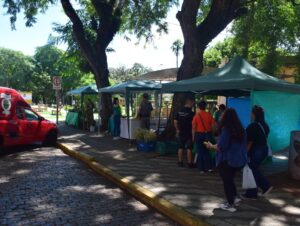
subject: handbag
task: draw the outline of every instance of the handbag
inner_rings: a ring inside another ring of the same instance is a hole
[[[253,173],[251,169],[248,164],[246,164],[243,169],[243,173],[242,186],[243,189],[248,189],[255,188],[257,187],[254,176],[253,177]]]
[[[268,143],[267,137],[264,129],[262,125],[260,124],[262,123],[257,123],[260,127],[263,132],[267,143],[268,149],[268,155],[269,157],[272,156],[272,150],[269,144]]]

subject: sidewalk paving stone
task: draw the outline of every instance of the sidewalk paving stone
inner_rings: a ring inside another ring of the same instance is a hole
[[[123,139],[116,141],[109,136],[101,134],[99,135],[86,132],[63,125],[60,125],[61,136],[59,141],[71,147],[75,150],[89,155],[95,158],[98,162],[124,177],[129,179],[134,182],[153,192],[157,195],[171,202],[204,219],[209,223],[213,225],[258,225],[277,226],[286,225],[293,226],[300,225],[300,201],[290,194],[275,188],[267,198],[261,198],[256,201],[243,201],[237,212],[233,213],[226,212],[217,208],[224,200],[223,184],[217,172],[202,174],[196,169],[190,169],[186,167],[178,168],[177,163],[176,156],[160,156],[155,153],[148,153],[138,152],[135,147],[127,140]],[[287,170],[287,161],[279,161],[275,160],[273,164],[266,165],[262,168],[266,174],[278,173]],[[236,180],[239,192],[242,193],[241,184],[241,174],[238,174]]]

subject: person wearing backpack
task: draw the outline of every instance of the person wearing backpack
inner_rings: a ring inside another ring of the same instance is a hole
[[[149,131],[150,127],[150,119],[151,113],[153,109],[151,102],[149,100],[149,95],[146,93],[144,93],[142,97],[143,97],[142,101],[139,107],[138,116],[138,117],[140,120],[141,124],[141,128],[148,129]]]

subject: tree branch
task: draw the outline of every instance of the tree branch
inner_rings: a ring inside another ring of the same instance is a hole
[[[118,31],[121,23],[121,12],[122,8],[126,2],[125,0],[121,1],[118,1],[112,0],[108,2],[101,2],[96,0],[92,0],[92,3],[100,19],[100,25],[97,31],[97,51],[102,51],[106,49],[111,41],[113,40],[113,38]]]
[[[61,3],[65,13],[69,18],[71,21],[73,25],[73,31],[77,41],[79,44],[81,51],[86,57],[86,58],[90,63],[95,58],[94,54],[93,49],[89,42],[86,38],[85,35],[85,31],[82,22],[73,7],[69,0],[61,0]],[[93,68],[92,64],[91,63],[90,64]],[[95,68],[92,69],[95,71]]]
[[[242,1],[240,0],[232,0],[228,1],[218,0],[213,0],[209,13],[205,19],[202,23],[198,25],[197,30],[198,30],[199,38],[201,41],[205,46],[215,37],[223,30],[225,29],[228,24],[242,13],[244,13],[245,12],[241,10],[242,8]]]
[[[300,0],[296,1],[298,0],[290,0],[294,6],[299,6],[300,4]]]
[[[188,0],[184,0],[184,1],[182,4],[181,11],[178,11],[177,15],[176,13],[176,18],[177,18],[180,24],[183,34],[185,40],[188,41],[188,40],[191,36],[190,34],[194,35],[197,31],[196,21],[197,17],[198,10],[200,6],[200,0],[194,0],[192,1]]]

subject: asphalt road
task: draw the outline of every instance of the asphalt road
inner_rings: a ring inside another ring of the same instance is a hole
[[[66,155],[58,149],[52,148],[41,148],[32,147],[21,148],[8,150],[0,154],[0,225],[9,225],[13,226],[18,225],[28,225],[32,226],[39,225],[120,225],[176,225],[175,223],[141,203],[102,177],[90,170],[84,165]]]

